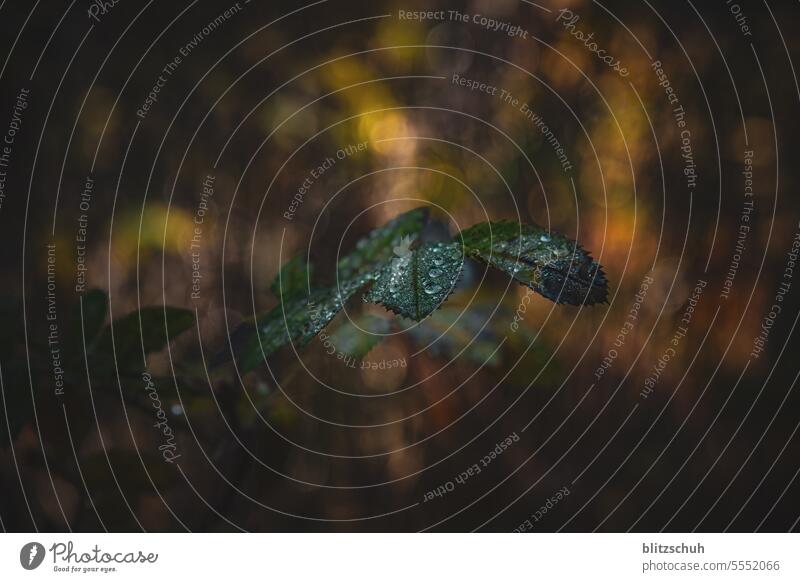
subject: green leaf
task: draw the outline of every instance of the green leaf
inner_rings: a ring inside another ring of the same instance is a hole
[[[424,319],[439,307],[452,292],[462,272],[464,258],[458,243],[430,242],[402,257],[395,258],[379,272],[370,291],[365,295],[364,300],[381,304],[395,313],[418,321]]]
[[[365,314],[352,321],[348,321],[331,334],[331,342],[338,351],[358,359],[363,358],[381,341],[390,328],[389,320],[369,314]]]
[[[70,336],[76,339],[75,346],[70,345],[69,348],[75,348],[82,358],[83,348],[82,337],[88,349],[103,329],[108,311],[108,297],[106,292],[100,289],[91,289],[77,295],[75,303],[71,303],[66,314],[65,328]]]
[[[562,235],[550,232],[537,226],[502,221],[478,224],[463,231],[453,239],[462,240],[465,254],[472,258],[480,260],[509,274],[518,281],[554,302],[575,305],[590,305],[607,301],[608,283],[601,266],[583,249],[574,241]]]
[[[281,302],[269,312],[239,326],[230,337],[231,352],[223,352],[212,359],[212,366],[217,366],[234,357],[243,373],[250,371],[271,354],[291,341],[304,346],[325,327],[358,291],[372,285],[363,301],[379,303],[395,313],[418,321],[427,317],[442,305],[453,290],[462,272],[465,254],[505,271],[551,300],[563,303],[588,304],[606,300],[607,283],[601,268],[587,253],[568,238],[548,233],[539,227],[505,222],[480,224],[462,232],[458,242],[431,242],[414,249],[428,218],[428,208],[418,208],[399,216],[358,242],[354,251],[341,259],[337,266],[338,287],[313,290],[308,294],[301,291],[308,286],[309,271],[301,259],[293,259],[284,265],[273,288]],[[334,333],[340,351],[352,354],[366,353],[378,341],[349,324]],[[481,344],[483,358],[491,344]]]
[[[369,282],[369,277],[363,276],[348,281],[338,286],[314,291],[306,297],[299,297],[283,302],[264,315],[259,317],[253,322],[247,322],[238,327],[231,336],[231,344],[241,373],[246,373],[258,366],[266,357],[291,341],[304,346],[331,321],[349,299]],[[220,358],[215,358],[214,366],[222,362]]]
[[[420,207],[407,212],[398,216],[381,227],[370,232],[368,236],[358,241],[355,250],[340,260],[337,267],[339,280],[347,280],[363,274],[372,274],[393,257],[393,249],[411,237],[412,241],[417,239],[420,233],[427,222],[429,213],[428,208]]]
[[[308,287],[313,270],[313,266],[306,262],[305,258],[302,254],[294,257],[284,264],[273,281],[270,288],[277,298],[287,299],[299,296],[307,292]]]
[[[80,296],[81,306],[81,311],[83,318],[83,330],[87,345],[100,332],[106,317],[108,309],[108,297],[104,290],[97,289],[93,289]]]
[[[93,354],[97,359],[98,367],[113,366],[115,356],[118,371],[123,374],[140,372],[145,366],[142,354],[159,351],[178,335],[192,326],[194,322],[194,313],[187,309],[165,306],[146,307],[115,320],[103,330],[97,341]],[[114,344],[112,344],[112,328]]]

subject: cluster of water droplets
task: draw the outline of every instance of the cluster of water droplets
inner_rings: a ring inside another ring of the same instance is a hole
[[[346,302],[370,280],[369,275],[360,275],[341,282],[336,286],[315,291],[307,296],[296,297],[277,306],[260,321],[258,326],[261,338],[261,345],[265,353],[273,351],[290,340],[299,340],[303,345],[322,330],[341,310]]]
[[[396,258],[391,261],[389,272],[385,274],[388,278],[388,288],[389,294],[392,299],[397,299],[402,289],[402,279],[409,270],[412,255],[408,255],[408,256]],[[377,276],[380,277],[384,276],[384,272]]]
[[[427,261],[427,277],[423,278],[423,291],[429,295],[440,293],[445,287],[450,290],[460,274],[463,262],[463,255],[457,244],[435,243],[429,247],[429,253],[420,260]]]
[[[553,262],[569,257],[572,251],[566,239],[555,238],[545,231],[538,233],[528,233],[508,239],[495,239],[490,246],[491,250],[491,258],[487,253],[483,253],[483,258],[495,266],[515,276],[519,274],[520,278],[531,280],[536,278],[538,269]]]
[[[413,251],[409,255],[393,259],[377,278],[373,287],[363,300],[380,303],[396,313],[415,319],[420,319],[428,315],[437,308],[452,291],[463,267],[463,255],[458,243],[431,242]]]

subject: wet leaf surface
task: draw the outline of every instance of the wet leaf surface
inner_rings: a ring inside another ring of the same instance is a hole
[[[464,249],[467,256],[484,262],[507,273],[518,281],[554,302],[573,305],[589,305],[606,302],[608,294],[608,283],[602,268],[590,255],[574,241],[562,235],[553,233],[534,225],[524,225],[511,222],[480,223],[461,232],[453,240],[463,240]]]
[[[370,291],[365,296],[363,300],[380,304],[396,314],[419,321],[425,318],[438,308],[452,292],[462,272],[464,259],[459,243],[430,242],[404,256],[396,258],[380,271]]]

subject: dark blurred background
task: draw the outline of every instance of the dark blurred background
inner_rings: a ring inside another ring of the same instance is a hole
[[[0,133],[15,125],[0,210],[3,241],[2,406],[0,437],[1,520],[4,530],[464,531],[797,530],[798,499],[797,285],[788,274],[800,216],[797,195],[797,86],[796,2],[625,2],[486,0],[439,2],[185,2],[10,2],[0,4]],[[603,264],[611,286],[610,304],[579,308],[556,305],[537,295],[525,301],[524,323],[510,327],[527,292],[500,273],[469,266],[459,289],[434,316],[416,327],[390,316],[383,308],[354,301],[325,330],[359,357],[353,367],[330,355],[322,341],[283,349],[247,375],[206,366],[238,323],[278,304],[269,287],[281,264],[300,252],[309,254],[321,282],[333,282],[335,260],[371,229],[422,203],[430,205],[440,234],[499,218],[537,223],[575,238]],[[103,327],[141,308],[163,305],[189,309],[197,318],[182,334],[166,333],[164,317],[151,317],[108,349]],[[284,217],[299,187],[329,157],[336,161],[312,183],[291,220]],[[359,321],[390,335],[364,355]],[[167,420],[178,461],[166,462],[157,422]],[[453,74],[498,88],[494,95],[453,83]],[[152,377],[165,418],[158,418],[143,375]],[[445,12],[423,22],[399,17],[420,10]],[[602,61],[594,48],[620,62],[627,76]],[[366,141],[366,149],[336,158],[337,151]],[[63,373],[63,391],[53,370],[54,347]],[[57,342],[52,342],[50,308],[57,310]],[[561,163],[550,136],[558,140],[570,165]],[[482,463],[511,434],[513,443]],[[476,463],[482,471],[455,481]]]

